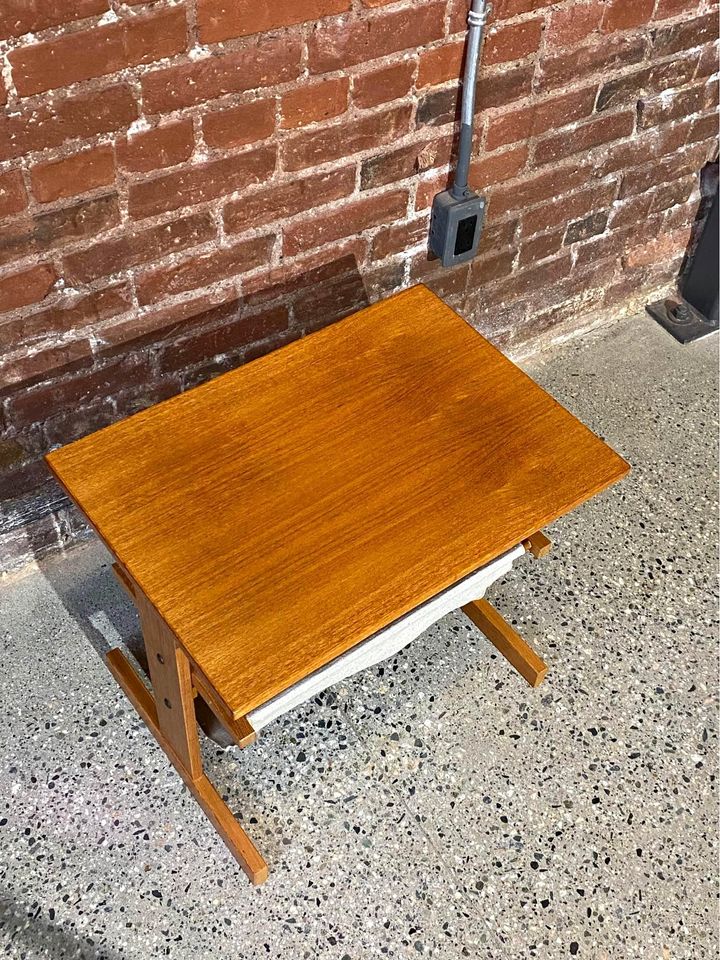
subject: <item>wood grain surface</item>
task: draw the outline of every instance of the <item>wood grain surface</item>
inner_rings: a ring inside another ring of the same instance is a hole
[[[417,286],[368,308],[309,337],[48,455],[49,465],[126,570],[171,627],[184,649],[237,719],[621,478],[629,468],[624,461],[425,287]]]

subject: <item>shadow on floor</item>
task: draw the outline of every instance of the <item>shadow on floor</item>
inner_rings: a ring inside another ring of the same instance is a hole
[[[26,908],[10,898],[7,892],[0,892],[0,931],[6,943],[11,943],[21,951],[17,956],[28,957],[29,951],[58,960],[69,957],[73,960],[120,960],[121,955],[105,946],[99,947],[91,939],[78,934],[67,927],[39,915],[41,909],[36,905]]]

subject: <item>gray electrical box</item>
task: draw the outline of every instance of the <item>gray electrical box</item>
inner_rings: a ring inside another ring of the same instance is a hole
[[[450,267],[470,260],[476,255],[482,231],[487,203],[485,198],[466,189],[464,199],[455,199],[450,189],[436,195],[433,201],[430,226],[429,246],[431,251],[441,259],[444,267]]]

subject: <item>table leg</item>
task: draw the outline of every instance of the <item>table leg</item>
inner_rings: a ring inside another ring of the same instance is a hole
[[[190,663],[166,624],[133,583],[132,595],[140,615],[153,691],[152,695],[123,653],[117,647],[107,655],[106,661],[109,669],[184,781],[211,822],[252,882],[259,885],[267,879],[268,868],[261,855],[203,772],[194,707]]]
[[[518,633],[507,623],[501,615],[488,601],[482,599],[463,605],[462,610],[485,635],[518,672],[522,675],[531,686],[536,687],[543,681],[548,669],[544,662]]]

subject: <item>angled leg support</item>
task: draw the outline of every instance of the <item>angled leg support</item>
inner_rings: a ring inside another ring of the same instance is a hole
[[[508,624],[497,610],[486,600],[481,599],[462,606],[463,611],[508,661],[524,678],[531,686],[536,687],[543,681],[548,669],[545,663],[516,631]]]
[[[144,638],[153,692],[149,691],[123,653],[116,647],[106,657],[108,668],[164,751],[211,822],[252,882],[259,885],[267,879],[268,871],[267,864],[203,772],[195,716],[193,682],[189,660],[163,620],[138,589],[123,572],[121,580],[128,589],[138,609]],[[254,739],[254,730],[236,720],[237,729],[230,732],[240,740]]]

